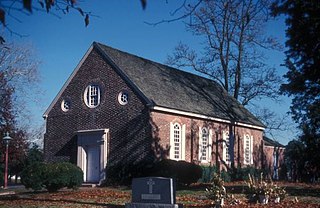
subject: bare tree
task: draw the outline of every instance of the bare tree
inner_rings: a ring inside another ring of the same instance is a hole
[[[5,101],[5,98],[8,98],[8,94],[10,91],[10,98],[12,105],[12,113],[15,120],[20,120],[17,122],[21,125],[25,125],[31,123],[27,120],[30,116],[30,115],[26,105],[29,101],[38,101],[39,97],[40,90],[38,85],[40,76],[38,69],[39,62],[36,58],[35,54],[32,49],[30,45],[23,44],[19,45],[11,43],[7,44],[0,44],[0,96],[2,101]],[[4,108],[1,101],[0,108]]]
[[[275,39],[265,36],[263,29],[269,18],[269,12],[270,0],[219,0],[215,1],[207,0],[201,0],[191,5],[186,0],[180,9],[185,13],[180,17],[190,17],[189,21],[184,21],[187,29],[195,35],[203,37],[203,50],[199,53],[191,49],[188,45],[181,43],[176,47],[172,55],[168,57],[167,63],[177,67],[190,67],[195,70],[202,73],[220,83],[230,94],[244,105],[248,104],[253,100],[261,99],[267,97],[276,100],[278,99],[278,89],[282,79],[277,74],[274,68],[270,67],[266,63],[266,58],[264,54],[264,50],[281,48]],[[163,22],[172,20],[163,20]]]

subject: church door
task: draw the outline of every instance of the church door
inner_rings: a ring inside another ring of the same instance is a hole
[[[84,174],[84,182],[95,183],[101,183],[105,178],[105,168],[107,164],[108,146],[108,137],[109,129],[94,129],[92,130],[82,130],[76,132],[78,139],[77,144],[78,148],[77,149],[77,164],[82,170]]]
[[[98,182],[100,179],[100,175],[99,177],[100,171],[100,151],[99,153],[100,146],[89,146],[87,149],[87,181],[90,182]]]

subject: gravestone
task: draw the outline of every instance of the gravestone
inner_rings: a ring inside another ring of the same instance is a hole
[[[132,182],[132,203],[127,203],[125,208],[180,208],[183,206],[176,204],[175,186],[173,178],[153,177],[146,177],[144,178],[134,178]]]

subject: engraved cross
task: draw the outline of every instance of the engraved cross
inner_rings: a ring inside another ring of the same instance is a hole
[[[147,182],[147,184],[149,187],[149,194],[152,194],[153,190],[153,185],[155,185],[155,183],[152,179],[148,179],[150,180]]]

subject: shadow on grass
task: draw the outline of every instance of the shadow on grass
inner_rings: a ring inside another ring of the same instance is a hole
[[[308,197],[306,196],[315,197],[320,197],[320,188],[319,186],[315,187],[309,186],[309,187],[291,186],[285,186],[285,189],[289,195],[294,196],[301,196]]]
[[[17,194],[13,194],[15,195],[6,195],[0,196],[0,201],[22,201],[26,200],[30,201],[48,203],[65,203],[70,206],[70,204],[79,205],[83,205],[100,206],[108,208],[121,208],[125,207],[124,205],[120,205],[104,203],[94,202],[89,202],[76,200],[68,199],[56,199],[42,198],[38,198],[30,197]],[[35,192],[31,192],[29,193],[36,194]],[[27,193],[25,191],[24,195]]]

